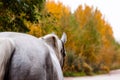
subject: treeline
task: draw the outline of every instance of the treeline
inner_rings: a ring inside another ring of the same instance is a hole
[[[22,32],[26,33],[39,37],[46,34],[54,32],[59,35],[60,35],[64,32],[66,32],[68,37],[68,40],[66,46],[67,55],[64,67],[64,72],[66,76],[68,75],[72,75],[73,72],[83,73],[89,75],[93,73],[104,73],[108,72],[112,69],[120,68],[120,46],[115,40],[113,36],[113,32],[111,26],[108,22],[104,20],[104,18],[99,10],[89,6],[85,5],[84,7],[80,5],[74,13],[70,13],[70,8],[65,6],[61,3],[60,2],[56,3],[52,0],[53,1],[47,0],[48,1],[42,0],[0,0],[0,31],[9,31]]]

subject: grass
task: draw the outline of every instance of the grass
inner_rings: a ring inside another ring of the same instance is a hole
[[[104,71],[94,72],[95,73],[91,72],[90,74],[86,74],[85,72],[73,72],[67,71],[69,72],[65,72],[63,73],[65,77],[75,77],[84,76],[88,76],[89,75],[90,76],[103,74],[107,74],[109,72]]]
[[[101,70],[97,72],[92,72],[89,74],[88,74],[84,72],[77,72],[67,71],[63,73],[65,77],[74,77],[85,76],[89,76],[87,75],[91,76],[95,75],[106,74],[110,72],[107,71]],[[120,69],[120,66],[116,66],[118,67],[113,67],[109,70],[111,71],[112,70]]]
[[[72,77],[82,76],[86,76],[87,75],[83,72],[64,72],[64,76],[67,77],[71,76]]]

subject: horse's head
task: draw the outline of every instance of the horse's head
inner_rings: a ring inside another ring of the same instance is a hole
[[[66,53],[64,45],[66,43],[67,39],[67,37],[65,33],[64,32],[62,36],[60,40],[55,34],[49,34],[41,38],[44,40],[45,40],[46,43],[51,47],[52,47],[59,61],[62,68],[63,68],[64,62],[64,60]]]

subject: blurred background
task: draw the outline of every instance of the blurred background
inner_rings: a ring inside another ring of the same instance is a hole
[[[96,74],[109,73],[109,71],[115,69],[119,69],[120,67],[120,45],[118,41],[115,37],[113,31],[111,23],[110,23],[106,20],[105,15],[103,15],[99,9],[99,8],[85,4],[84,5],[80,4],[75,8],[77,9],[72,10],[71,6],[66,5],[59,1],[49,0],[0,0],[0,32],[7,31],[21,32],[33,35],[37,37],[38,37],[54,32],[60,37],[60,35],[65,31],[68,37],[66,45],[65,44],[66,48],[67,54],[63,71],[65,76],[77,76],[92,75]]]

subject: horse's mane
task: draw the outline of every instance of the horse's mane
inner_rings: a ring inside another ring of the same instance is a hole
[[[45,36],[41,38],[46,41],[50,46],[54,48],[55,47],[59,48],[58,47],[58,43],[59,44],[58,40],[59,40],[58,36],[56,34],[52,33],[52,34],[45,35]]]
[[[46,35],[41,38],[47,43],[47,44],[53,48],[58,59],[59,61],[61,57],[60,50],[60,42],[58,41],[60,41],[57,35],[53,33]]]
[[[46,35],[43,37],[41,38],[47,39],[53,37],[57,40],[58,39],[59,39],[57,35],[55,33],[51,33],[51,34]]]

